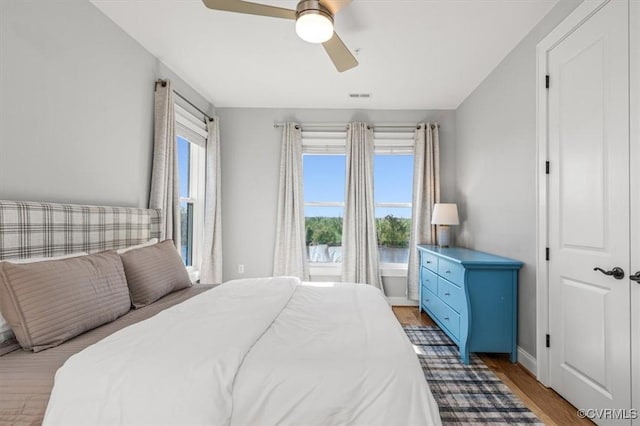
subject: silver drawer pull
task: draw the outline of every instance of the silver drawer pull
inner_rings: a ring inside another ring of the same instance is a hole
[[[444,295],[446,296],[450,296],[450,293],[449,292],[445,292]]]
[[[450,274],[451,272],[452,271],[448,270],[444,272],[447,274]]]
[[[427,260],[426,263],[428,264],[433,263],[431,261]]]
[[[443,319],[448,321],[449,319],[449,317],[446,317]]]

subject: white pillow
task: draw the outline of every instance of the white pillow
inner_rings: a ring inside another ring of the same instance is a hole
[[[52,260],[58,260],[70,258],[83,256],[89,253],[83,252],[53,257],[40,257],[36,258],[14,259],[7,260],[3,261],[15,264],[22,264],[33,263]],[[9,325],[0,312],[0,343],[10,339],[15,335]]]
[[[158,243],[158,239],[157,238],[153,238],[148,241],[144,243],[116,250],[117,253],[120,254],[126,253],[126,252],[140,248],[146,247],[154,245]]]

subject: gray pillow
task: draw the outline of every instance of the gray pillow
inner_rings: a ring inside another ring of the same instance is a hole
[[[4,349],[3,348],[8,346],[1,344],[6,341],[11,340],[16,343],[14,334],[11,328],[0,312],[0,357],[3,353]],[[35,258],[15,259],[5,260],[8,262],[19,264],[31,263],[54,260],[64,259],[73,257],[77,257],[86,255],[89,253],[83,252],[53,257],[41,257]]]
[[[86,331],[112,321],[130,311],[131,304],[122,263],[116,251],[108,251],[86,256],[26,264],[0,263],[0,309],[13,330],[20,345],[25,349],[37,352],[57,345]]]
[[[166,240],[160,243],[150,246],[131,250],[120,255],[123,263],[132,302],[135,308],[139,308],[149,304],[172,292],[188,287],[192,285],[189,275],[180,256],[171,240]]]

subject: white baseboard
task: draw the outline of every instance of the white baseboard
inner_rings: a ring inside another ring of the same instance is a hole
[[[387,301],[393,306],[418,306],[418,302],[413,300],[408,299],[405,297],[386,297]]]
[[[529,371],[535,376],[537,375],[537,362],[535,357],[530,354],[522,348],[518,346],[517,351],[517,359],[520,364]]]

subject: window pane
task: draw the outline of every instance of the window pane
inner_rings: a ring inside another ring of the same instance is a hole
[[[374,158],[374,198],[376,205],[383,203],[411,203],[413,186],[413,155],[376,154]],[[404,264],[408,263],[409,243],[411,228],[412,208],[388,207],[376,207],[375,211],[377,236],[378,240],[380,260],[381,263],[399,263]]]
[[[305,206],[304,208],[305,218],[312,217],[332,217],[339,218],[342,220],[344,208],[343,207],[339,207]]]
[[[190,152],[191,146],[190,142],[179,136],[177,138],[178,171],[179,177],[179,193],[181,198],[190,198]]]
[[[383,218],[386,216],[391,215],[397,218],[411,219],[412,209],[408,207],[406,208],[399,208],[375,207],[375,218]]]
[[[193,203],[182,202],[180,203],[181,223],[181,253],[185,266],[193,266],[193,261],[192,257],[193,255]]]
[[[411,228],[411,208],[397,208],[393,209],[381,208],[376,208],[376,226],[380,260],[381,263],[408,263],[409,243]],[[395,212],[396,214],[390,213],[389,211]]]
[[[374,199],[376,203],[391,202],[402,203],[412,203],[413,171],[413,155],[402,155],[376,154],[374,158]]]
[[[343,208],[329,207],[305,207],[306,242],[308,247],[307,254],[310,262],[331,263],[338,263],[342,261],[342,224]]]
[[[303,157],[303,175],[304,197],[305,202],[343,202],[345,194],[345,155],[315,155],[305,154]]]

